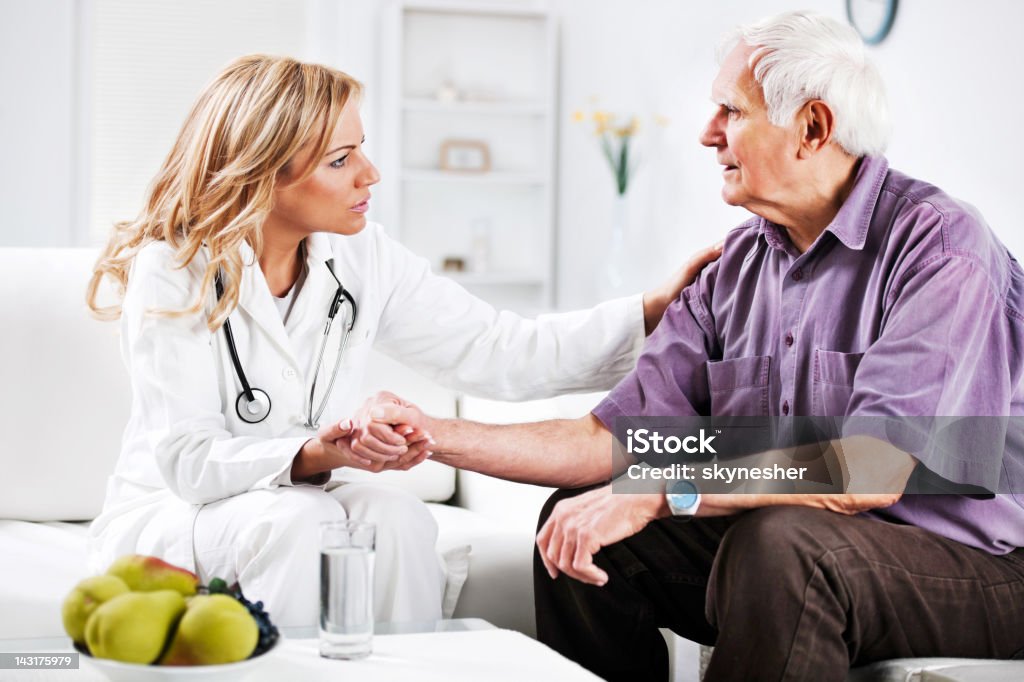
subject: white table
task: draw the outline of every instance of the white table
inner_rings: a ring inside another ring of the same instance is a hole
[[[320,658],[315,629],[284,629],[284,637],[265,664],[246,677],[245,682],[318,681],[399,682],[522,681],[596,682],[599,678],[540,643],[518,632],[498,629],[479,619],[466,619],[426,624],[385,624],[377,627],[371,656],[357,661],[339,661]],[[79,670],[0,670],[0,682],[100,682],[106,679],[83,660]],[[73,651],[67,637],[35,640],[0,640],[0,652],[65,653]]]

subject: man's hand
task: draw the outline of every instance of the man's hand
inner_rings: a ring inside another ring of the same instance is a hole
[[[651,521],[668,514],[664,496],[659,494],[613,494],[611,484],[565,500],[557,504],[537,536],[537,544],[540,556],[553,580],[560,572],[588,584],[603,586],[608,580],[607,574],[593,563],[593,557],[600,549],[637,533]]]
[[[721,256],[724,242],[720,242],[695,253],[667,282],[660,286],[644,293],[643,301],[645,328],[645,333],[649,335],[660,321],[667,307],[680,296],[682,290],[694,282],[704,267]]]

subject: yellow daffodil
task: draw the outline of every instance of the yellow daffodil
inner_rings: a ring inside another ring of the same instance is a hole
[[[625,194],[637,164],[635,150],[631,150],[632,138],[640,131],[640,118],[634,115],[627,117],[596,108],[598,97],[589,97],[590,118],[594,125],[593,132],[598,139],[603,155],[607,161],[614,177],[617,191],[620,195]],[[584,110],[575,110],[572,114],[573,122],[580,123],[586,121],[587,115]],[[670,119],[656,114],[653,119],[658,126],[667,126]]]

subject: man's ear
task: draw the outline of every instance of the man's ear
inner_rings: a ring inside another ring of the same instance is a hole
[[[807,158],[823,149],[832,139],[834,132],[834,115],[831,109],[823,100],[809,100],[801,109],[797,116],[800,125],[801,135],[799,154],[799,158]]]

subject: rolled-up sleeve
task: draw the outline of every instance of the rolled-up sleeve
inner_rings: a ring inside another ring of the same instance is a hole
[[[718,268],[718,262],[709,265],[695,282],[684,290],[681,295],[666,311],[659,325],[647,340],[633,371],[621,380],[604,400],[593,410],[593,414],[613,433],[615,417],[624,416],[691,416],[709,413],[710,405],[706,369],[715,347],[715,336],[710,313],[712,291]]]

